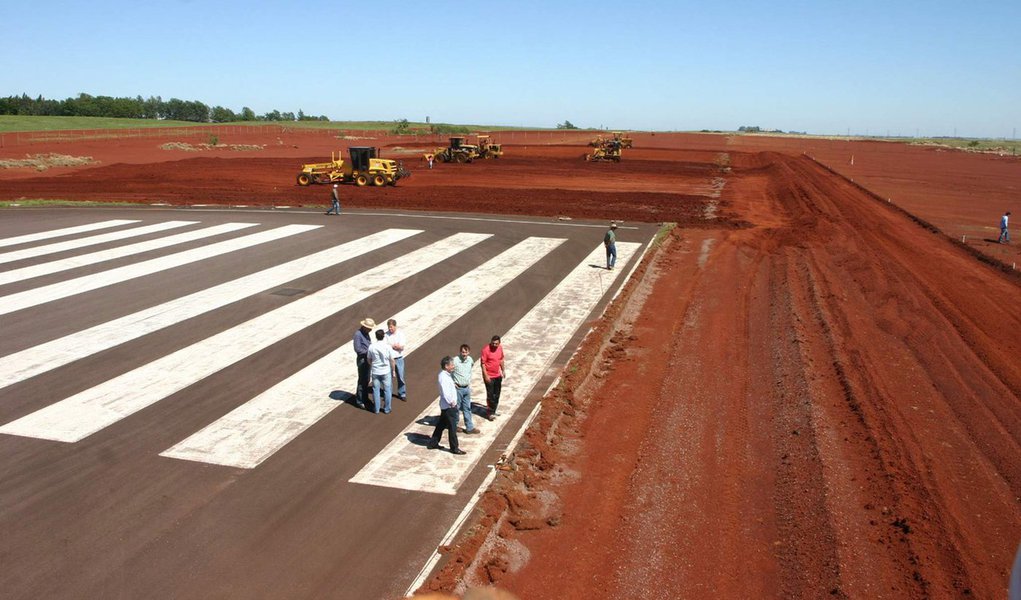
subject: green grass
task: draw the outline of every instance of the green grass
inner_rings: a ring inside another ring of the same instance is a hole
[[[946,147],[975,152],[1003,152],[1016,155],[1021,153],[1021,142],[1015,140],[975,138],[915,138],[908,140],[901,139],[897,141],[905,141],[913,145],[929,145]]]
[[[395,125],[394,121],[307,121],[285,122],[249,121],[227,123],[207,124],[182,121],[162,121],[147,119],[128,119],[92,117],[22,116],[0,115],[0,133],[13,132],[108,129],[126,129],[180,127],[223,126],[255,126],[278,125],[290,128],[311,129],[378,130],[391,130]],[[487,131],[533,130],[537,128],[483,125],[449,125],[453,127]],[[410,122],[410,127],[420,133],[427,133],[429,129],[428,123]],[[432,124],[437,126],[446,124]]]
[[[0,115],[0,132],[47,131],[92,129],[127,129],[169,127],[195,127],[196,123],[180,121],[160,121],[145,119],[127,119],[92,117],[19,116]]]

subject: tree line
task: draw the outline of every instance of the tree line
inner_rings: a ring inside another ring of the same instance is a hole
[[[122,97],[97,96],[81,93],[78,97],[61,100],[44,99],[41,95],[33,99],[25,95],[0,98],[0,115],[47,116],[77,116],[190,121],[200,123],[219,123],[245,121],[330,121],[326,115],[315,116],[307,115],[300,109],[297,113],[274,110],[259,116],[247,106],[237,113],[230,109],[220,106],[211,107],[199,101],[188,101],[175,98],[165,101],[159,96],[144,99],[139,95],[134,98]]]

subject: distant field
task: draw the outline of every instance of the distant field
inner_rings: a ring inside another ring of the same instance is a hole
[[[391,130],[396,124],[392,121],[309,121],[287,122],[247,121],[203,124],[183,121],[89,117],[25,116],[0,115],[0,132],[57,131],[66,130],[114,129],[164,128],[171,127],[230,126],[254,126],[277,125],[296,128],[321,129],[369,130]],[[432,124],[439,128],[450,128],[492,131],[536,129],[532,128],[484,125],[462,125]],[[409,122],[411,130],[427,131],[431,125],[425,123]]]

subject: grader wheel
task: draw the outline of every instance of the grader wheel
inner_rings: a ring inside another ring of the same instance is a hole
[[[309,174],[305,173],[300,173],[297,177],[297,184],[300,186],[307,186],[311,184],[312,180]]]
[[[369,177],[365,174],[358,174],[355,179],[355,184],[359,187],[365,187],[369,182]]]
[[[455,156],[455,161],[462,164],[468,162],[468,158],[466,154],[460,153]]]
[[[381,187],[387,184],[386,179],[382,174],[377,174],[372,177],[372,182],[374,186]]]

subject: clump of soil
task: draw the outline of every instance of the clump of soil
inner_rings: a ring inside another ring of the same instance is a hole
[[[171,142],[160,145],[160,148],[164,150],[180,150],[192,152],[227,149],[233,151],[260,151],[264,149],[266,145],[236,144],[210,144],[206,143],[196,144],[192,144],[184,142]]]
[[[44,171],[52,167],[69,167],[80,166],[98,163],[92,157],[86,156],[77,157],[73,156],[53,153],[45,154],[26,155],[26,159],[8,159],[0,160],[0,168],[6,169],[13,168],[32,168],[38,171]]]

